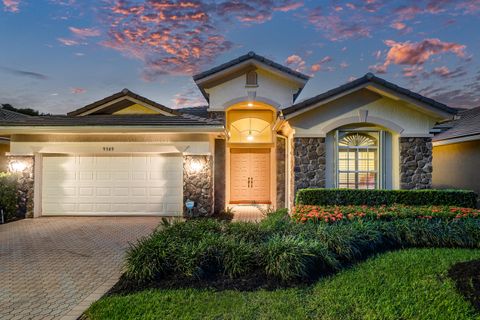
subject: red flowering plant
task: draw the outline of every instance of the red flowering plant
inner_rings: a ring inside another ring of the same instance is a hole
[[[292,220],[303,223],[310,222],[319,222],[332,223],[344,220],[389,220],[407,218],[430,219],[440,218],[453,220],[455,219],[476,218],[480,218],[480,210],[476,209],[445,206],[411,206],[397,204],[389,206],[355,206],[351,205],[347,206],[323,206],[301,205],[294,207],[291,213]]]

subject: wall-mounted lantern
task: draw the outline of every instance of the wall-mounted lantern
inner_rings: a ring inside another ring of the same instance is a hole
[[[10,172],[15,173],[22,173],[27,168],[27,164],[24,161],[14,160],[9,163],[9,168]]]

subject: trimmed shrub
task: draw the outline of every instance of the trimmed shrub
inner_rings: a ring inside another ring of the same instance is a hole
[[[310,189],[302,189],[297,192],[296,197],[296,205],[368,205],[372,206],[400,204],[413,205],[435,205],[454,206],[471,208],[475,208],[477,204],[477,195],[474,191],[468,190],[438,190],[434,189],[414,190],[369,190],[347,189],[331,189],[314,188]]]
[[[16,217],[18,209],[17,207],[18,199],[17,188],[18,190],[18,177],[14,174],[0,172],[0,206],[4,211],[5,221],[9,221]]]

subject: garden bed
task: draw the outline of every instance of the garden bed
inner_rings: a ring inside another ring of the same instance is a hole
[[[474,261],[461,262],[456,264],[452,266],[448,273],[448,274],[455,282],[456,287],[459,292],[468,300],[472,303],[475,308],[480,312],[480,260],[472,260]]]
[[[368,218],[378,215],[376,211],[351,219],[338,219],[334,221],[318,219],[313,223],[299,223],[298,219],[292,219],[285,210],[280,210],[258,223],[235,222],[229,223],[212,219],[201,219],[164,225],[148,237],[141,240],[128,251],[125,267],[126,273],[111,293],[127,293],[148,288],[213,288],[219,290],[233,289],[238,290],[274,289],[312,283],[319,278],[339,271],[380,252],[413,247],[450,248],[480,248],[480,220],[474,211],[464,212],[458,219],[452,210],[432,218],[419,218],[414,214],[397,219],[397,215],[389,215],[389,219]],[[358,208],[348,207],[353,211]]]

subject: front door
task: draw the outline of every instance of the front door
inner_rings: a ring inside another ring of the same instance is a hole
[[[240,149],[231,149],[230,166],[230,183],[231,203],[249,203],[270,204],[270,149],[244,148]]]

